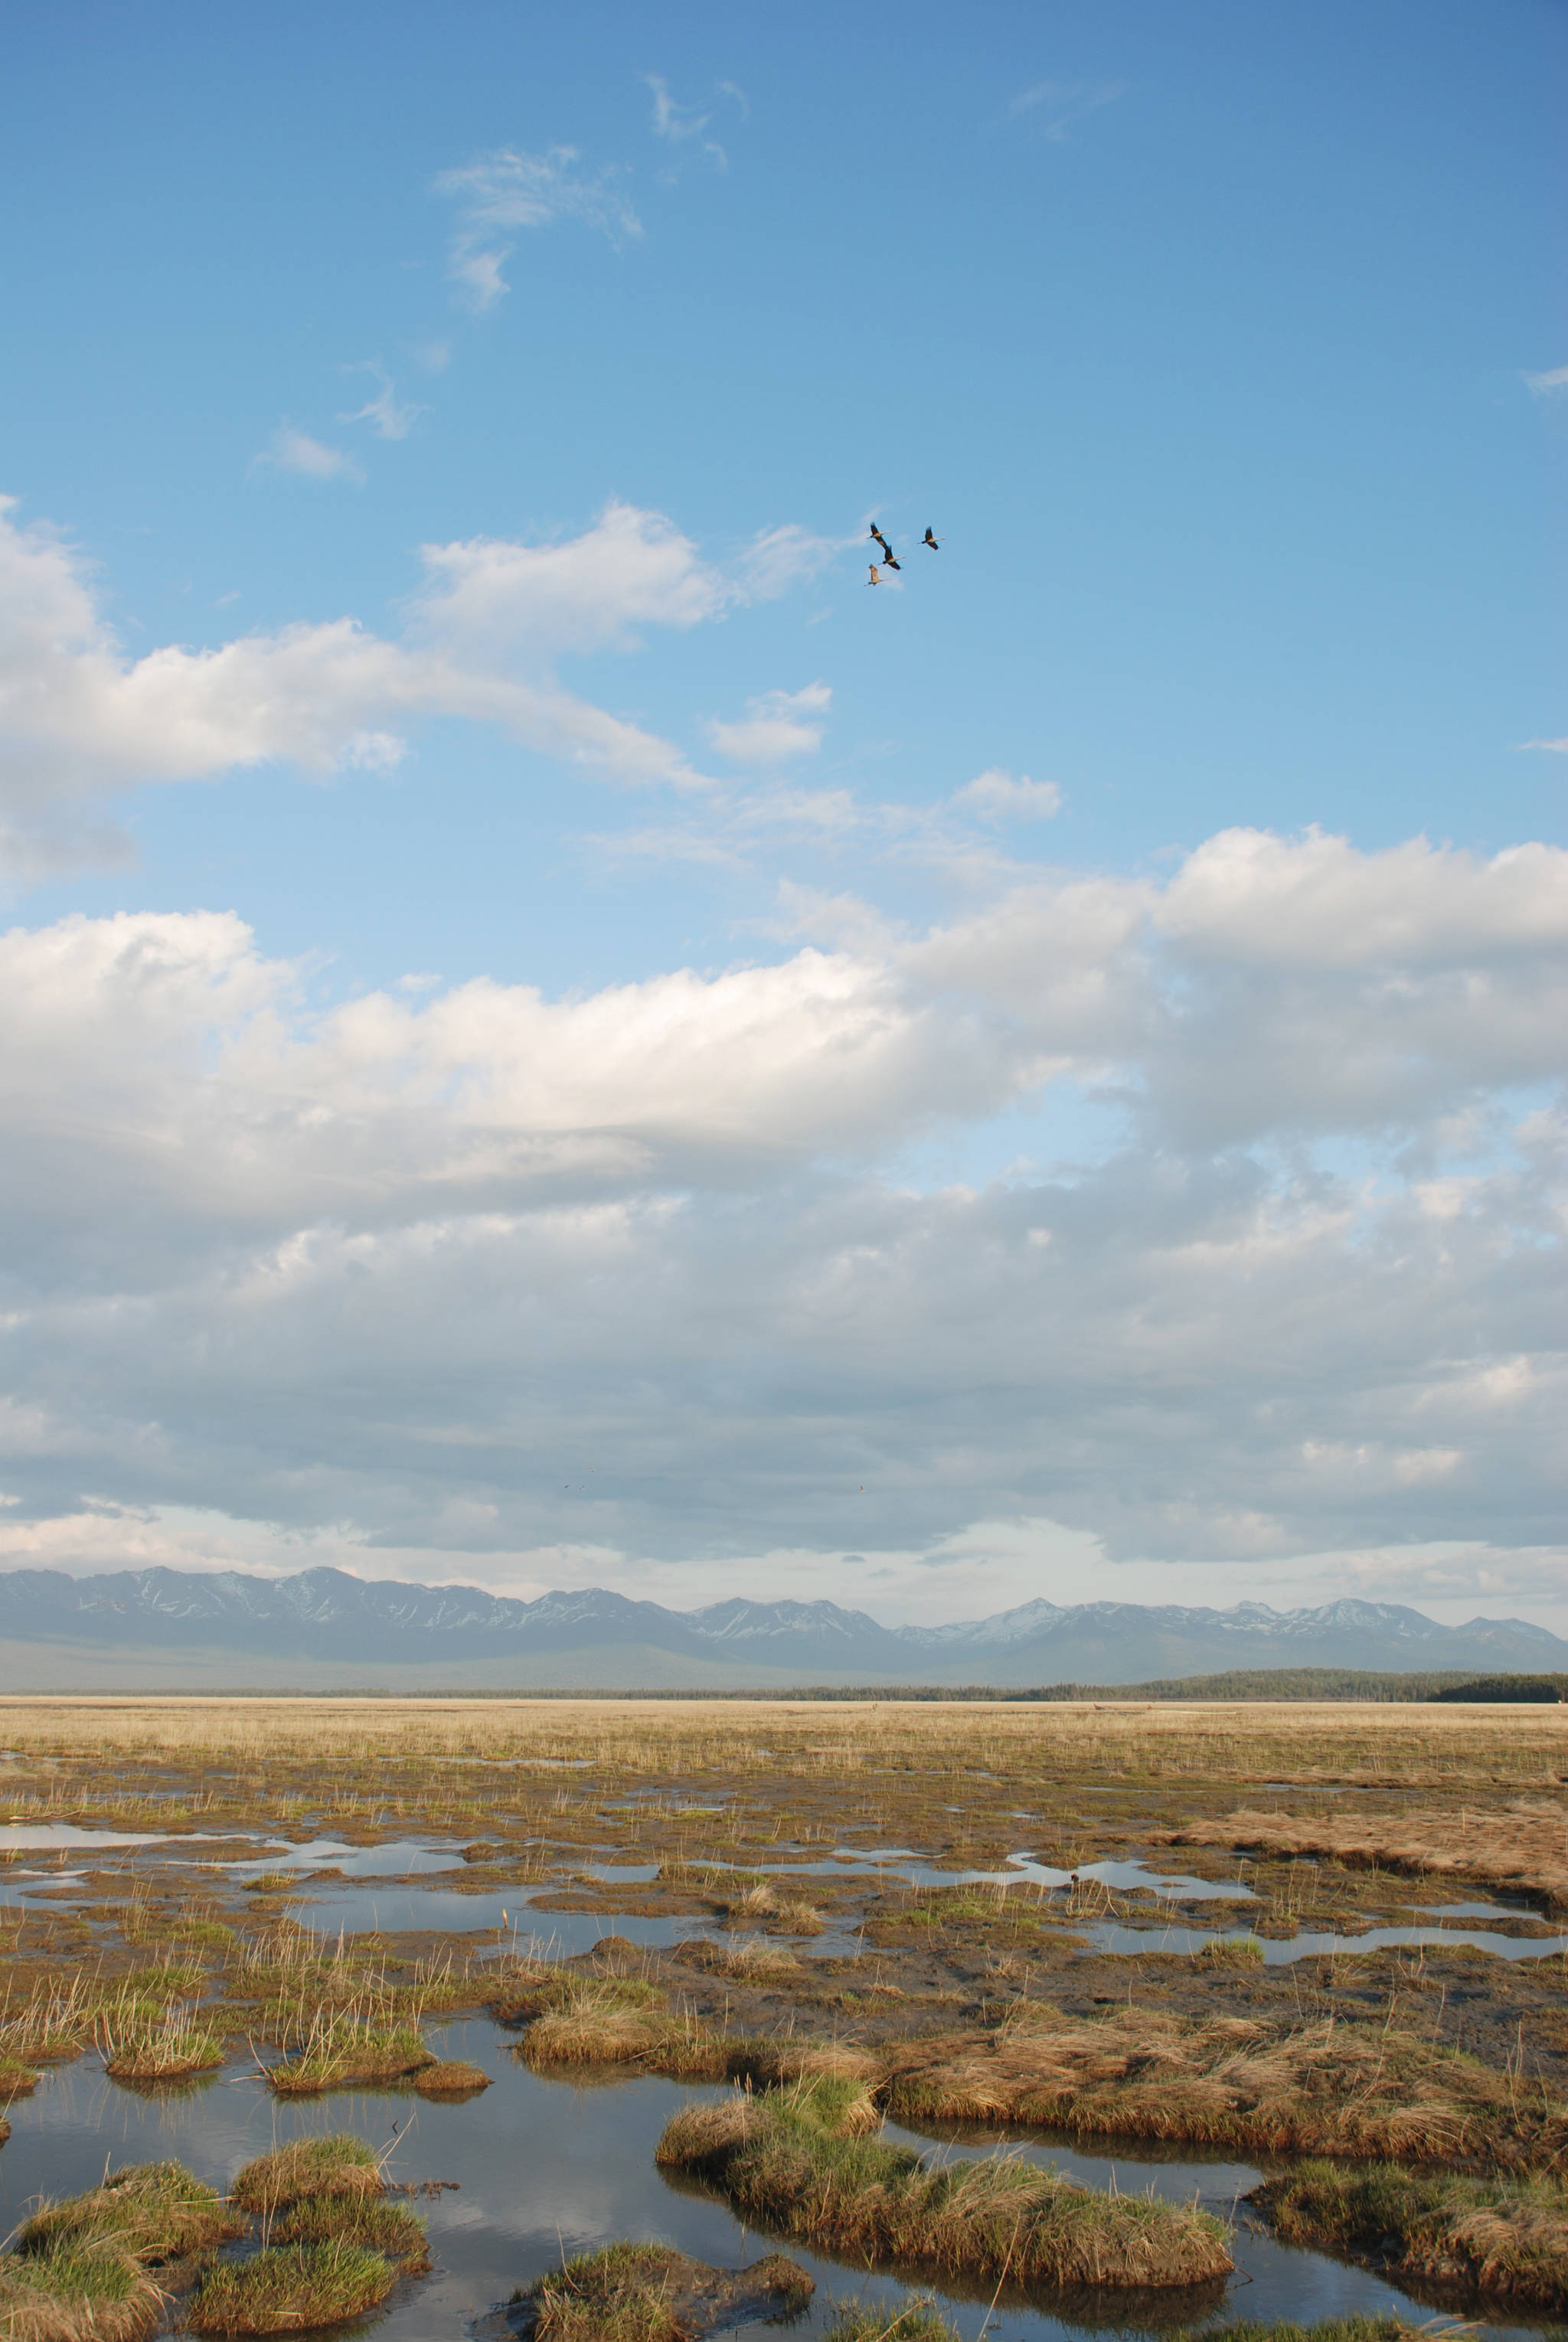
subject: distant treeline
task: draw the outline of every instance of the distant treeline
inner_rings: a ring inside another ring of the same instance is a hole
[[[275,1688],[226,1689],[225,1697],[407,1698],[688,1701],[1002,1703],[1209,1701],[1280,1701],[1543,1703],[1568,1701],[1568,1675],[1470,1676],[1461,1671],[1402,1673],[1326,1667],[1250,1669],[1118,1685],[1068,1683],[1033,1687],[908,1685],[764,1686],[732,1688],[516,1687],[499,1689],[355,1686],[293,1693]],[[189,1693],[189,1686],[124,1696],[177,1697]]]
[[[1447,1686],[1432,1696],[1434,1699],[1445,1702],[1560,1704],[1568,1700],[1568,1675],[1500,1675]]]

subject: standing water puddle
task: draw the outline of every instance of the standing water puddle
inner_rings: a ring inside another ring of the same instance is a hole
[[[1077,1929],[1098,1952],[1134,1956],[1144,1954],[1199,1954],[1213,1944],[1246,1941],[1259,1946],[1263,1965],[1284,1965],[1307,1957],[1363,1955],[1394,1947],[1456,1948],[1469,1947],[1512,1961],[1568,1954],[1568,1936],[1521,1938],[1486,1930],[1443,1927],[1373,1927],[1353,1936],[1307,1930],[1283,1940],[1246,1936],[1244,1931],[1216,1932],[1177,1926],[1144,1928],[1098,1921]]]
[[[472,2058],[494,2078],[489,2091],[462,2106],[428,2105],[405,2097],[335,2092],[313,2102],[278,2102],[242,2068],[181,2095],[140,2097],[109,2083],[93,2057],[46,2075],[34,2098],[12,2106],[13,2138],[0,2152],[0,2224],[9,2230],[38,2197],[69,2195],[98,2183],[106,2167],[175,2157],[214,2185],[225,2188],[242,2163],[292,2137],[351,2129],[382,2149],[400,2126],[386,2167],[393,2181],[455,2180],[457,2188],[414,2205],[427,2216],[435,2272],[398,2289],[385,2315],[355,2329],[391,2342],[460,2341],[470,2320],[568,2255],[619,2238],[662,2239],[709,2263],[742,2267],[770,2248],[716,2200],[664,2180],[652,2159],[660,2131],[680,2106],[725,2094],[647,2077],[588,2084],[541,2077],[510,2057],[513,2037],[486,2018],[429,2028],[440,2056]],[[1419,2324],[1428,2313],[1386,2280],[1311,2252],[1286,2249],[1253,2228],[1242,2208],[1233,2249],[1239,2267],[1225,2289],[1224,2312],[1256,2319],[1401,2313]],[[990,2133],[974,2147],[888,2129],[931,2157],[1010,2151],[1095,2184],[1188,2202],[1196,2195],[1223,2215],[1260,2176],[1251,2166],[1088,2157],[1035,2141],[1007,2148]],[[975,2301],[944,2295],[942,2306],[968,2342],[1039,2342],[1089,2334],[1089,2325],[1012,2301],[987,2318],[990,2287]],[[816,2277],[818,2297],[797,2333],[819,2334],[830,2320],[833,2297],[895,2305],[908,2297],[900,2282],[826,2261],[792,2244],[786,2248]],[[1179,2325],[1219,2314],[1214,2292],[1171,2299],[1157,2324]],[[1158,2331],[1146,2311],[1117,2321],[1123,2333]],[[1549,2330],[1543,2320],[1488,2329],[1523,2336]]]

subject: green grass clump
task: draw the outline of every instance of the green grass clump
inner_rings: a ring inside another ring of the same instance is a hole
[[[513,2297],[532,2312],[532,2334],[538,2342],[679,2342],[716,2324],[751,2323],[759,2316],[773,2320],[802,2310],[815,2288],[807,2273],[783,2255],[772,2255],[742,2272],[715,2269],[662,2245],[619,2243],[574,2258]]]
[[[319,2243],[334,2239],[381,2254],[405,2274],[418,2274],[431,2267],[430,2253],[424,2221],[410,2210],[378,2198],[330,2194],[300,2197],[290,2207],[271,2234],[276,2244]]]
[[[873,2307],[858,2304],[844,2307],[825,2334],[822,2342],[959,2342],[958,2331],[944,2318],[930,2300],[916,2299],[897,2307]]]
[[[217,2193],[174,2161],[124,2168],[87,2193],[45,2207],[25,2222],[16,2235],[13,2252],[21,2259],[48,2258],[70,2247],[86,2248],[104,2243],[145,2264],[162,2264],[241,2233],[243,2227]]]
[[[200,2022],[193,2007],[175,2002],[149,2007],[126,1997],[100,2017],[95,2034],[105,2072],[117,2082],[146,2084],[182,2079],[219,2067],[225,2054],[222,2038],[210,2026]]]
[[[1568,2190],[1555,2178],[1485,2178],[1413,2170],[1389,2163],[1351,2168],[1317,2159],[1263,2186],[1250,2199],[1266,2211],[1278,2235],[1293,2243],[1326,2244],[1351,2254],[1375,2255],[1381,2267],[1393,2274],[1456,2283],[1518,2302],[1554,2310],[1568,2308]]]
[[[764,2096],[688,2107],[667,2126],[655,2153],[658,2163],[708,2179],[748,2218],[863,2263],[921,2266],[985,2278],[1009,2272],[1020,2283],[1158,2287],[1189,2285],[1222,2277],[1233,2267],[1221,2223],[1195,2208],[1088,2190],[1017,2158],[957,2161],[926,2170],[914,2153],[834,2126],[842,2085],[804,2082]]]
[[[1373,2316],[1359,2314],[1342,2319],[1332,2319],[1306,2328],[1291,2321],[1263,2323],[1246,2321],[1169,2336],[1168,2342],[1431,2342],[1432,2327],[1414,2327],[1396,2315]]]
[[[271,2334],[334,2325],[364,2313],[385,2299],[396,2280],[397,2271],[385,2256],[353,2244],[332,2240],[267,2247],[246,2259],[215,2264],[200,2280],[188,2305],[186,2323],[193,2333],[206,2336]]]
[[[271,2089],[282,2096],[315,2094],[347,2083],[388,2084],[437,2063],[415,2024],[380,2022],[375,2016],[351,2010],[319,2009],[291,2055],[267,2071]]]
[[[682,2329],[670,2301],[674,2281],[684,2257],[667,2247],[619,2243],[597,2252],[578,2257],[538,2280],[525,2297],[534,2310],[534,2332],[541,2342],[681,2342]]]
[[[1213,1937],[1196,1955],[1197,1959],[1207,1967],[1242,1967],[1260,1966],[1264,1962],[1263,1946],[1257,1937],[1249,1936],[1238,1938]]]
[[[297,2139],[243,2167],[233,2183],[230,2198],[238,2209],[264,2215],[274,2213],[305,2197],[337,2197],[362,2199],[379,2197],[384,2191],[381,2169],[373,2148],[354,2135],[339,2135]]]
[[[6,2342],[141,2342],[159,2325],[167,2298],[155,2277],[134,2255],[105,2237],[63,2238],[55,2247],[23,2256],[9,2252],[0,2258],[0,2334]]]

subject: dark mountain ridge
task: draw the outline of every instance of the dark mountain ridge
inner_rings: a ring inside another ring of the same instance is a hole
[[[206,1668],[224,1680],[285,1680],[291,1668],[317,1678],[325,1666],[347,1685],[374,1669],[388,1684],[640,1686],[649,1682],[705,1686],[823,1682],[1030,1685],[1074,1681],[1111,1685],[1173,1676],[1271,1666],[1552,1672],[1568,1668],[1568,1642],[1525,1620],[1478,1618],[1450,1627],[1404,1606],[1347,1599],[1283,1613],[1253,1601],[1225,1610],[1104,1601],[1065,1606],[1037,1600],[984,1618],[938,1626],[891,1626],[828,1601],[758,1603],[737,1597],[685,1613],[601,1589],[549,1593],[531,1602],[469,1588],[364,1579],[325,1566],[275,1579],[236,1572],[189,1573],[161,1567],[77,1578],[52,1570],[0,1572],[0,1666],[14,1689],[28,1646],[123,1662],[149,1682],[165,1661],[187,1685]]]

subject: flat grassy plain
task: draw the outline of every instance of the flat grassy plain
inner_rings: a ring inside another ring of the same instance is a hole
[[[1147,2289],[1223,2267],[1223,2237],[995,2167],[925,2202],[920,2176],[869,2135],[884,2117],[954,2141],[989,2132],[1248,2155],[1272,2172],[1257,2215],[1341,2255],[1431,2274],[1430,2298],[1568,2307],[1568,1962],[1560,1951],[1510,1960],[1462,1944],[1376,1946],[1374,1929],[1438,1926],[1433,1907],[1484,1905],[1462,1919],[1523,1950],[1568,1932],[1568,1709],[1352,1705],[153,1697],[0,1697],[0,1822],[157,1837],[155,1844],[0,1851],[0,2105],[28,2091],[49,2064],[92,2051],[129,2087],[157,2088],[238,2059],[282,2098],[345,2086],[465,2098],[487,2076],[439,2066],[422,2028],[452,2011],[488,2009],[530,2065],[730,2083],[772,2129],[684,2157],[694,2179],[743,2204],[774,2237],[904,2264],[941,2208],[943,2267],[1017,2270],[1073,2282],[1101,2264]],[[461,1859],[409,1883],[450,1891],[454,1926],[401,1934],[313,1928],[313,1901],[343,1894],[347,1852],[407,1839]],[[255,2281],[272,2297],[371,2257],[407,2271],[386,2223],[329,2236],[313,2209]],[[639,1949],[618,1931],[628,1915],[684,1920],[692,1939]],[[799,2092],[847,2091],[845,2124],[804,2126]],[[1281,2187],[1292,2157],[1374,2177]],[[228,2277],[195,2297],[213,2331],[243,2293]],[[37,1871],[58,1859],[75,1874],[62,1905],[37,1897]],[[464,1897],[505,1905],[506,1923],[462,1926]],[[1070,1877],[1057,1887],[1008,1870],[1020,1853]],[[551,1935],[587,1924],[598,1941],[569,1958]],[[1397,2265],[1381,2207],[1407,2207]],[[300,1864],[290,1850],[325,1841],[345,1851]],[[1330,1946],[1275,1960],[1303,1932]]]

